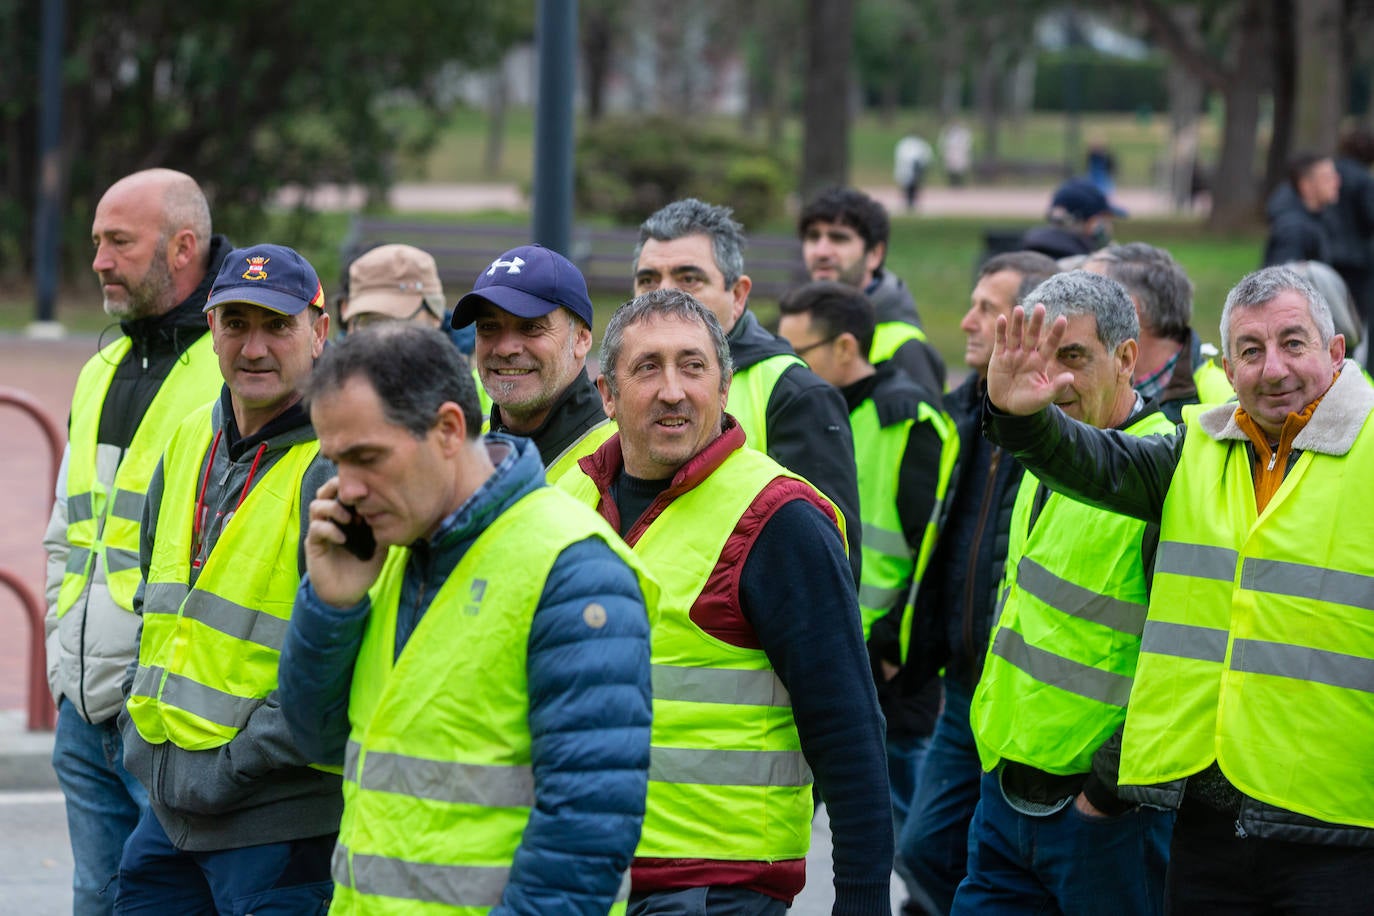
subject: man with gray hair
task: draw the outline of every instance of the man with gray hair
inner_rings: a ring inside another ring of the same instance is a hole
[[[633,291],[638,296],[656,289],[676,288],[690,294],[713,313],[728,337],[735,373],[731,411],[745,434],[747,446],[763,453],[812,483],[839,507],[845,519],[850,561],[857,583],[861,567],[858,481],[847,409],[840,392],[815,374],[783,339],[767,331],[747,307],[752,283],[744,268],[742,226],[731,217],[732,210],[687,197],[661,208],[641,224],[634,260]]]
[[[1123,723],[1141,637],[1158,528],[1053,494],[1028,468],[1022,479],[1012,515],[999,615],[992,629],[985,665],[971,701],[970,724],[984,774],[970,831],[968,873],[955,894],[952,913],[979,914],[991,911],[1156,914],[1162,898],[1169,823],[1168,813],[1120,801],[1114,793],[1109,754],[1098,754]],[[1132,437],[1170,431],[1174,425],[1131,387],[1139,333],[1134,306],[1122,286],[1098,275],[1077,271],[1050,277],[1026,297],[1063,328],[1054,350],[1046,354],[1049,372],[1059,373],[1054,401],[1064,413],[1090,426],[1120,430]]]
[[[631,299],[612,316],[602,344],[599,389],[619,432],[557,484],[596,509],[620,533],[662,588],[651,638],[654,704],[648,797],[641,840],[631,870],[630,916],[708,911],[781,916],[805,882],[812,815],[812,773],[828,808],[834,844],[835,912],[888,914],[893,846],[882,721],[864,644],[857,598],[834,505],[809,483],[746,444],[739,424],[724,408],[735,387],[727,338],[713,312],[682,290],[663,289]]]
[[[1218,353],[1212,344],[1204,344],[1191,327],[1193,284],[1168,251],[1142,242],[1108,246],[1088,256],[1082,269],[1109,277],[1124,286],[1134,303],[1140,324],[1139,352],[1133,385],[1143,397],[1157,399],[1168,418],[1178,423],[1184,405],[1199,403],[1222,403],[1235,396],[1223,370],[1212,360]]]
[[[1346,354],[1324,298],[1291,270],[1273,266],[1246,276],[1229,294],[1222,316],[1223,365],[1240,403],[1187,409],[1177,433],[1140,439],[1099,431],[1046,409],[1065,382],[1053,363],[1066,323],[1017,312],[1000,330],[989,377],[988,432],[1057,491],[1161,526],[1158,562],[1121,746],[1120,795],[1177,809],[1166,901],[1174,912],[1358,913],[1367,910],[1368,875],[1374,863],[1374,631],[1367,620],[1374,603],[1374,561],[1367,546],[1374,532],[1368,509],[1374,498],[1374,393]]]
[[[92,226],[93,260],[107,314],[119,322],[120,335],[90,358],[77,380],[56,498],[44,543],[48,556],[46,639],[48,681],[58,712],[52,762],[67,801],[68,825],[74,863],[74,912],[79,915],[111,913],[122,846],[148,804],[145,791],[124,767],[116,716],[122,701],[120,683],[136,652],[139,617],[133,611],[133,596],[139,581],[138,549],[144,494],[172,430],[193,409],[214,398],[222,382],[202,308],[230,243],[212,232],[210,210],[200,187],[189,175],[168,169],[149,169],[120,178],[99,199]]]

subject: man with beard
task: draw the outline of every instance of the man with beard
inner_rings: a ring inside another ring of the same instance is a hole
[[[878,321],[868,362],[875,364],[891,359],[921,386],[938,397],[946,387],[946,368],[940,355],[927,341],[912,293],[904,282],[884,266],[889,244],[890,220],[882,204],[857,189],[836,187],[820,192],[803,210],[798,221],[805,265],[812,280],[834,280],[860,289],[874,306]]]
[[[459,299],[450,321],[454,329],[476,324],[476,338],[473,359],[482,386],[492,401],[489,431],[529,437],[536,443],[550,484],[611,436],[615,428],[606,417],[596,388],[585,372],[585,359],[592,342],[593,310],[584,277],[573,263],[558,253],[536,244],[514,248],[495,259],[478,277],[471,292]]]
[[[121,703],[120,681],[135,652],[138,619],[131,606],[139,579],[138,548],[144,493],[171,430],[192,409],[213,398],[222,382],[201,309],[229,245],[225,237],[211,235],[211,216],[203,192],[190,176],[167,169],[151,169],[126,176],[110,187],[98,203],[93,223],[94,269],[101,282],[105,311],[119,322],[123,335],[100,350],[84,367],[76,384],[56,501],[44,542],[48,557],[46,635],[49,684],[59,712],[52,761],[66,799],[74,866],[74,913],[111,913],[121,848],[148,802],[141,785],[125,771],[115,718]]]

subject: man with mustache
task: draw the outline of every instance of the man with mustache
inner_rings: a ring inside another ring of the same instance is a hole
[[[593,311],[585,279],[575,265],[561,254],[538,245],[526,245],[505,252],[478,276],[472,291],[459,300],[450,319],[454,329],[476,324],[476,338],[473,359],[482,387],[491,399],[490,430],[532,438],[538,447],[550,484],[609,437],[615,429],[605,416],[597,390],[585,372],[585,359],[592,342]]]
[[[227,254],[205,306],[224,387],[221,397],[191,412],[173,432],[148,488],[140,549],[141,580],[133,605],[142,618],[137,667],[126,685],[126,715],[121,717],[126,767],[146,788],[150,803],[124,847],[116,906],[118,913],[317,912],[331,897],[329,863],[342,807],[340,777],[313,766],[291,737],[276,695],[278,658],[304,564],[301,546],[314,493],[333,475],[333,465],[322,456],[299,390],[325,345],[329,324],[323,291],[314,269],[295,251],[278,245],[256,245]]]
[[[48,682],[58,711],[52,762],[65,796],[73,861],[73,911],[79,916],[111,913],[121,849],[148,802],[140,784],[125,771],[116,716],[122,700],[120,682],[135,653],[138,618],[132,611],[138,572],[139,531],[144,493],[171,429],[192,409],[213,398],[221,383],[202,311],[212,281],[230,245],[224,236],[212,235],[210,210],[199,185],[189,176],[166,168],[128,174],[110,187],[98,203],[92,227],[93,267],[101,283],[105,312],[118,321],[121,335],[89,360],[79,376],[74,393],[59,486],[44,544],[48,555],[46,636]]]

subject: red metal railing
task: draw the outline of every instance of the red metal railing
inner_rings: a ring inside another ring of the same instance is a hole
[[[19,575],[10,570],[0,568],[0,582],[17,595],[24,606],[30,629],[29,660],[27,695],[28,729],[33,730],[53,730],[55,722],[55,709],[52,703],[46,677],[44,627],[45,605]],[[38,423],[49,444],[51,460],[48,494],[55,492],[64,440],[61,430],[38,401],[26,391],[0,386],[0,405],[10,405],[20,408]]]

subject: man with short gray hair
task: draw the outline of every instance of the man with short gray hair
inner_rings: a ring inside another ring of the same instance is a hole
[[[1374,598],[1369,506],[1374,499],[1374,393],[1346,354],[1323,297],[1293,271],[1277,266],[1248,275],[1230,292],[1222,317],[1223,364],[1239,404],[1186,408],[1176,434],[1137,439],[1092,429],[1046,409],[1063,383],[1051,363],[1066,328],[1058,320],[1048,327],[1040,310],[1003,324],[989,377],[988,432],[1052,487],[1072,497],[1160,525],[1159,557],[1122,742],[1119,791],[1122,797],[1178,809],[1170,857],[1167,904],[1176,912],[1222,911],[1355,914],[1367,910],[1368,875],[1374,863],[1374,694],[1368,674],[1374,663],[1374,637],[1367,620]]]
[[[745,272],[743,227],[733,219],[731,209],[687,197],[664,206],[642,223],[634,256],[633,291],[636,296],[658,289],[679,289],[691,295],[714,314],[730,342],[735,374],[731,412],[746,435],[746,444],[811,482],[839,508],[846,520],[850,562],[856,583],[860,578],[861,556],[858,486],[851,431],[843,396],[811,370],[782,339],[766,330],[747,307],[752,281]]]
[[[713,312],[680,289],[656,289],[621,306],[608,325],[602,348],[601,395],[620,431],[558,482],[615,527],[662,588],[651,640],[654,681],[653,744],[643,834],[632,867],[631,916],[709,911],[781,916],[805,883],[814,780],[827,804],[834,843],[836,913],[888,914],[893,847],[883,733],[837,510],[815,487],[762,453],[746,448],[740,424],[724,408],[740,377],[732,375],[728,339]]]
[[[1124,286],[1135,305],[1140,324],[1140,352],[1133,384],[1143,397],[1157,399],[1166,415],[1177,423],[1184,405],[1199,403],[1222,403],[1234,397],[1223,370],[1211,358],[1218,354],[1215,346],[1203,343],[1191,327],[1193,286],[1183,269],[1166,250],[1141,242],[1110,246],[1089,256],[1082,269],[1109,277]]]
[[[1157,914],[1162,897],[1169,824],[1167,813],[1120,801],[1115,794],[1110,764],[1100,752],[1123,723],[1144,620],[1157,528],[1052,494],[1029,469],[1022,478],[1011,520],[1000,613],[992,629],[985,665],[971,701],[970,723],[984,774],[970,832],[968,874],[954,895],[953,914],[978,914],[992,911]],[[1025,299],[1064,327],[1045,369],[1059,381],[1054,400],[1062,412],[1090,426],[1120,430],[1132,437],[1171,431],[1173,424],[1132,389],[1138,327],[1134,305],[1119,283],[1091,273],[1076,271],[1046,279]]]

